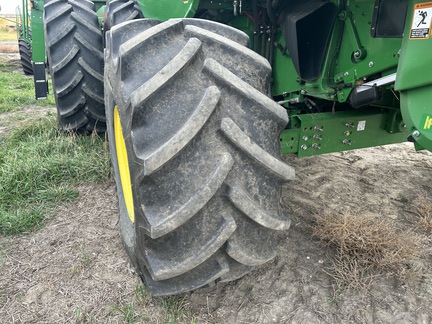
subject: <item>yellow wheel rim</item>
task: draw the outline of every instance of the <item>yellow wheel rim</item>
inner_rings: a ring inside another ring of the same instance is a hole
[[[114,130],[117,159],[118,168],[119,170],[123,196],[129,217],[132,223],[134,223],[134,207],[130,174],[127,152],[121,124],[117,105],[114,110]]]

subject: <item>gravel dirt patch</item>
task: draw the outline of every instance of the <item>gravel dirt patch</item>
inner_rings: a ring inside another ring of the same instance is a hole
[[[421,232],[422,228],[417,228],[417,217],[414,203],[418,197],[432,197],[432,154],[428,152],[415,152],[409,143],[400,144],[300,159],[286,156],[285,160],[297,169],[297,180],[285,186],[283,193],[283,201],[293,220],[291,229],[280,238],[280,246],[278,256],[275,260],[234,283],[219,285],[207,292],[198,291],[191,294],[191,305],[202,313],[206,310],[219,322],[228,323],[432,323],[432,297],[431,258],[425,259],[422,265],[423,271],[419,278],[400,280],[382,274],[367,291],[355,291],[339,288],[332,277],[327,274],[334,257],[334,250],[323,248],[312,235],[314,215],[342,211],[387,218],[403,228],[411,228]]]

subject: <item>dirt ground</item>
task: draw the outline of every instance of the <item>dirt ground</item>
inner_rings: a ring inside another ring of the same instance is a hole
[[[18,52],[18,45],[16,41],[4,41],[0,42],[0,52],[3,56],[4,54],[5,53],[9,53],[14,55],[14,53]]]
[[[417,197],[432,197],[432,154],[428,152],[415,152],[411,144],[405,143],[387,146],[301,159],[285,156],[285,161],[297,169],[297,179],[283,187],[283,205],[292,218],[292,228],[281,235],[278,258],[236,281],[203,289],[174,298],[152,298],[142,287],[123,250],[118,231],[118,211],[113,183],[80,187],[80,198],[76,203],[58,208],[45,227],[33,233],[15,236],[0,237],[0,323],[141,323],[345,323],[432,323],[432,278],[431,259],[424,261],[424,273],[420,279],[403,281],[392,278],[378,278],[369,291],[351,291],[337,288],[333,279],[327,272],[333,258],[333,251],[321,245],[317,239],[312,237],[313,215],[345,210],[387,218],[406,227],[415,224],[414,203]],[[0,127],[4,120],[0,114]],[[174,320],[180,314],[178,321]]]

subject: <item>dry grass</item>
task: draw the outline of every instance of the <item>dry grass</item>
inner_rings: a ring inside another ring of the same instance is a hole
[[[15,30],[15,26],[16,26],[11,20],[7,20],[0,17],[0,32],[10,32]]]
[[[419,216],[419,220],[418,224],[421,229],[429,234],[432,234],[432,200],[425,197],[426,196],[420,196],[415,203],[415,213]]]
[[[18,44],[14,45],[8,44],[4,44],[0,43],[0,53],[19,53]]]
[[[15,24],[11,25],[11,23],[7,21],[5,22],[8,24],[0,24],[0,41],[12,41],[17,40],[17,34],[15,26]],[[0,22],[5,21],[0,18]]]
[[[357,289],[368,287],[376,277],[389,276],[403,279],[419,275],[421,268],[420,264],[429,252],[427,245],[427,238],[411,230],[398,230],[395,224],[389,220],[375,217],[370,215],[355,215],[348,213],[319,216],[316,217],[316,224],[313,235],[327,245],[335,247],[337,251],[336,257],[329,272],[335,279],[338,286]]]

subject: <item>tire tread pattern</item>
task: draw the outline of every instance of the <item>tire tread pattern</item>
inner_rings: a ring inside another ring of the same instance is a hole
[[[86,0],[47,0],[44,9],[44,22],[46,42],[46,48],[49,60],[58,114],[59,125],[65,131],[73,131],[84,133],[96,131],[101,132],[105,130],[105,115],[103,95],[103,50],[102,33],[99,27],[98,19],[93,2]]]
[[[18,41],[20,58],[23,71],[26,75],[33,75],[32,54],[32,50],[31,46],[24,38],[20,37]]]
[[[270,80],[271,68],[266,60],[237,42],[245,43],[245,37],[230,28],[211,22],[175,19],[158,24],[142,32],[132,32],[145,21],[136,20],[120,26],[109,34],[106,62],[106,76],[120,113],[130,164],[135,210],[136,258],[140,272],[154,295],[167,295],[181,293],[213,282],[234,280],[249,272],[252,268],[275,257],[275,231],[288,229],[290,220],[280,209],[280,185],[294,177],[294,170],[280,161],[279,134],[288,122],[286,111],[265,95]],[[225,270],[206,272],[201,271],[201,266],[219,264],[217,260],[224,260]],[[150,60],[146,66],[140,67],[141,58]],[[153,58],[149,53],[160,53]]]

